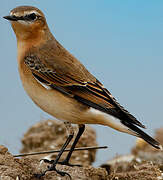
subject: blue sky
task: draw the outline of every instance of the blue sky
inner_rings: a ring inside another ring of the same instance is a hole
[[[163,82],[162,84],[163,70],[163,13],[162,9],[163,5],[163,1],[159,0],[155,1],[149,0],[125,0],[123,1],[119,0],[113,1],[105,0],[101,1],[95,0],[84,0],[80,1],[70,0],[69,1],[63,0],[48,1],[24,0],[2,0],[0,12],[0,17],[10,14],[9,11],[17,6],[24,5],[30,5],[38,7],[45,13],[50,29],[58,41],[73,54],[107,87],[123,106],[127,109],[148,127],[147,132],[152,134],[156,128],[163,126],[162,110],[163,98]],[[42,119],[50,117],[33,104],[24,91],[22,87],[17,68],[16,51],[16,39],[9,23],[2,18],[0,18],[0,31],[1,73],[0,80],[1,84],[0,89],[0,114],[1,118],[0,135],[0,143],[8,147],[10,151],[14,153],[18,152],[21,146],[20,141],[23,134],[31,125]],[[99,145],[108,145],[109,149],[104,151],[102,150],[98,153],[96,165],[101,163],[117,154],[127,153],[135,142],[135,137],[120,133],[107,127],[99,126],[93,126],[97,131]]]

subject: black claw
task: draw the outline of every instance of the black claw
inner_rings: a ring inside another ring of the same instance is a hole
[[[41,174],[44,174],[48,171],[55,171],[57,173],[62,176],[66,176],[65,175],[69,176],[70,180],[72,179],[69,173],[62,171],[57,170],[56,168],[56,164],[54,164],[51,166],[43,173]]]
[[[66,175],[71,179],[69,180],[73,180],[72,179],[70,174],[65,172],[65,176]]]
[[[57,170],[55,167],[51,167],[49,168],[45,171],[42,173],[38,174],[34,174],[34,177],[39,179],[45,175],[47,171],[54,171],[58,174],[62,176],[66,176],[65,175],[69,176],[70,180],[72,179],[69,173],[62,171]]]
[[[69,174],[63,171],[56,170],[56,172],[62,176],[63,176],[67,175],[71,177]]]
[[[71,180],[72,180],[71,175],[69,173],[62,171],[57,171],[59,170],[55,171],[62,176],[63,176],[67,175],[70,179]]]

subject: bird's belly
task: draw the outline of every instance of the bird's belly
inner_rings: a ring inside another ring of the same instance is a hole
[[[39,83],[34,77],[29,69],[23,64],[23,65],[19,70],[24,89],[34,102],[37,105],[44,111],[58,119],[72,123],[77,124],[99,124],[109,126],[120,131],[126,132],[129,130],[121,124],[119,120],[112,117],[104,113],[89,107],[85,105],[80,103],[74,99],[65,95],[58,91],[54,89],[48,89]]]
[[[74,99],[65,95],[58,91],[54,89],[48,89],[43,86],[38,82],[35,79],[30,71],[28,69],[28,75],[23,72],[20,71],[20,75],[23,83],[24,89],[34,102],[37,105],[44,111],[58,119],[72,123],[77,124],[99,124],[112,127],[113,128],[120,131],[125,132],[132,134],[131,133],[128,128],[123,125],[119,120],[107,114],[95,109],[86,106],[78,102]]]
[[[79,112],[80,110],[72,104],[72,100],[68,97],[67,97],[56,90],[52,89],[50,90],[48,90],[43,87],[39,87],[38,89],[38,86],[31,91],[31,88],[24,86],[24,88],[28,94],[37,106],[38,106],[44,111],[58,119],[65,121],[68,121],[72,123],[77,123],[77,121],[81,112]]]
[[[58,119],[65,121],[69,121],[69,122],[77,124],[81,124],[82,120],[81,121],[82,115],[88,107],[84,105],[79,103],[75,100],[73,98],[69,97],[54,89],[48,89],[43,86],[38,82],[36,80],[33,76],[30,70],[23,64],[23,67],[19,68],[20,75],[24,89],[37,106],[38,106],[44,111]]]

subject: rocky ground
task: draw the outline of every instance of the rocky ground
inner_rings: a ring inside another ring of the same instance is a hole
[[[70,174],[72,180],[159,180],[163,179],[163,152],[156,150],[142,140],[138,140],[136,144],[132,149],[131,154],[126,155],[118,156],[108,161],[99,168],[95,168],[90,165],[95,161],[96,150],[91,150],[78,151],[74,152],[70,163],[77,164],[82,164],[84,167],[72,167],[57,165],[57,169],[64,171]],[[23,148],[21,149],[21,153],[37,152],[41,151],[59,149],[67,138],[66,130],[63,124],[57,121],[48,120],[46,121],[42,121],[33,126],[27,131],[22,140]],[[43,158],[50,159],[54,159],[56,156],[56,154],[50,155],[43,155],[31,156],[20,158],[16,158],[10,153],[9,153],[7,148],[3,146],[0,146],[0,180],[33,180],[38,179],[34,176],[40,173],[47,168],[47,164],[39,160]],[[95,131],[87,125],[86,131],[84,133],[77,146],[80,147],[93,146],[97,146]],[[45,180],[68,180],[71,178],[67,175],[63,177],[59,175],[55,172],[51,171],[51,172],[46,173],[46,175],[40,179]],[[163,145],[163,129],[160,128],[156,133],[156,139]],[[62,158],[63,160],[66,155],[65,152]]]

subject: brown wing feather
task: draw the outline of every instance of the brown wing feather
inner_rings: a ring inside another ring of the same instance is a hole
[[[143,125],[133,116],[121,106],[120,105],[111,94],[108,90],[104,88],[102,84],[96,79],[89,76],[89,81],[86,82],[86,78],[84,77],[85,78],[79,77],[83,75],[78,70],[78,76],[76,77],[72,76],[70,72],[69,74],[67,70],[64,74],[62,70],[61,73],[60,73],[48,67],[44,64],[42,62],[37,56],[31,55],[33,56],[26,56],[24,59],[25,64],[30,68],[33,74],[38,80],[43,82],[67,95],[69,95],[79,101],[87,105],[95,108],[102,111],[114,116],[125,122],[132,123],[144,128],[144,125]]]

